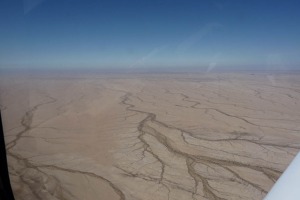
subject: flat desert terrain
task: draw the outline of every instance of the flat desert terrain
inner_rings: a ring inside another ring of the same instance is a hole
[[[300,73],[235,73],[122,74],[64,73],[2,74],[0,78],[1,110],[3,119],[10,176],[12,186],[16,200],[53,200],[57,199],[74,200],[207,200],[260,200],[265,196],[300,149]]]

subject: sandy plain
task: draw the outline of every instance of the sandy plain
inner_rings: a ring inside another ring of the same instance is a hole
[[[300,149],[300,74],[236,73],[134,74],[34,74],[11,74],[1,75],[1,110],[3,118],[10,177],[16,200],[46,200],[50,199],[91,200],[117,200],[185,200],[208,199],[217,200],[228,199],[233,200],[262,199],[267,193]]]

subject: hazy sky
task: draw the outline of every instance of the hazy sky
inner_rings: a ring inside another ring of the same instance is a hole
[[[0,0],[0,68],[11,67],[68,68],[73,67],[104,68],[173,67],[192,67],[207,68],[238,67],[242,68],[249,67],[253,69],[281,69],[300,68],[300,0],[133,0],[110,0],[104,1],[92,0]]]

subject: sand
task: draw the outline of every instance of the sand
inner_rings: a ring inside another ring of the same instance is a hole
[[[0,85],[1,95],[0,101],[3,119],[11,183],[16,199],[29,200],[68,199],[77,200],[112,200],[116,199],[127,200],[144,199],[166,200],[227,199],[233,200],[250,199],[263,199],[279,177],[300,149],[300,74],[272,73],[243,73],[130,74],[77,74],[57,73],[9,74],[1,75]]]

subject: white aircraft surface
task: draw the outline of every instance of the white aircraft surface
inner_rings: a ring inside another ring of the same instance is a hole
[[[300,200],[300,153],[298,153],[294,159],[278,180],[264,199],[265,200]]]

